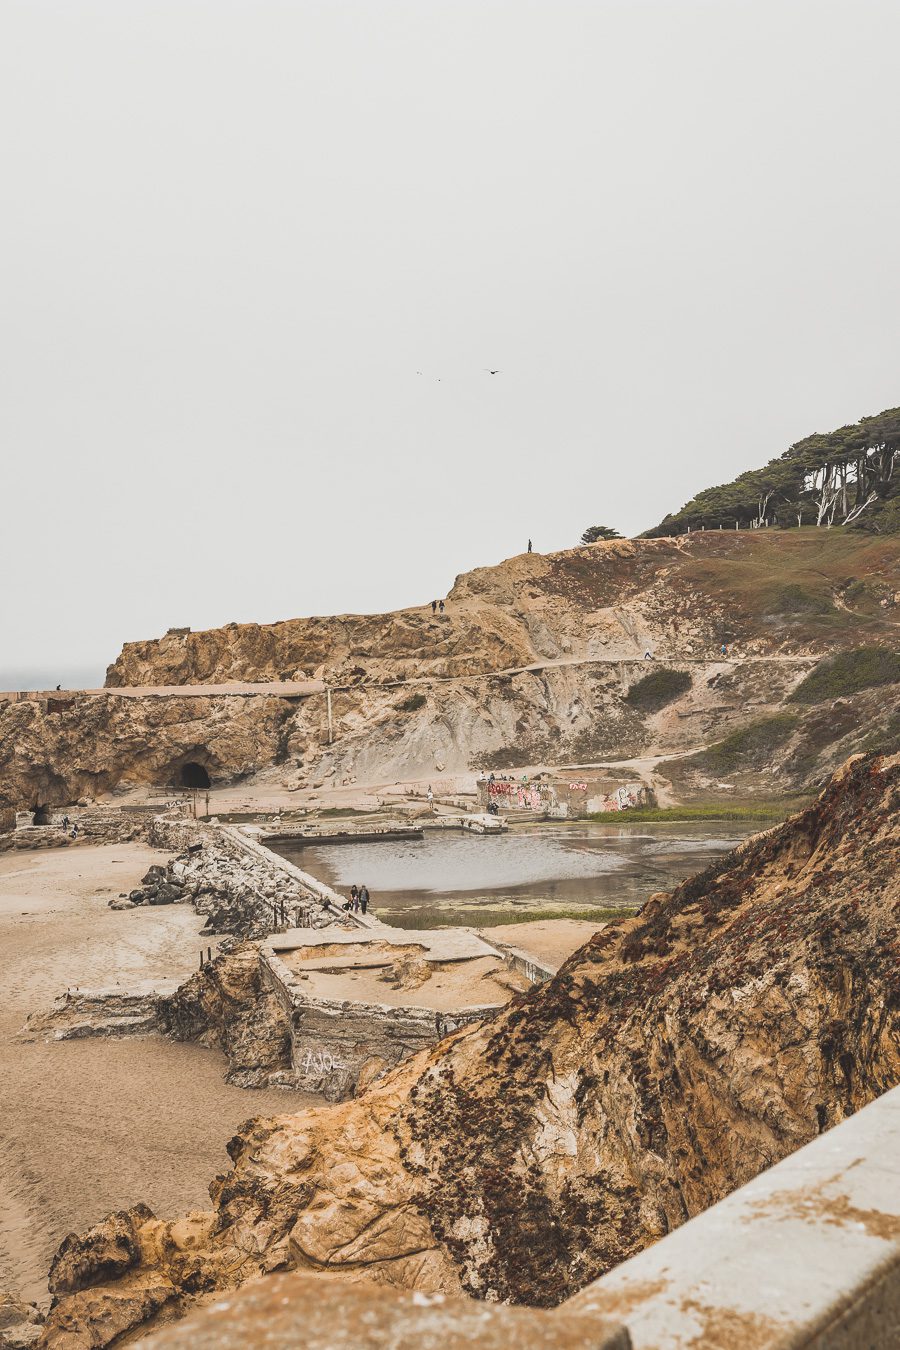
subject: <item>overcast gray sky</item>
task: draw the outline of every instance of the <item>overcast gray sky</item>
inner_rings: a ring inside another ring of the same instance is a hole
[[[591,522],[638,533],[703,487],[763,461],[799,437],[900,402],[900,191],[898,187],[900,6],[891,2],[607,0],[0,0],[0,428],[3,468],[0,684],[98,678],[124,641],[189,626],[403,606],[445,593],[457,573],[523,550],[568,547]]]

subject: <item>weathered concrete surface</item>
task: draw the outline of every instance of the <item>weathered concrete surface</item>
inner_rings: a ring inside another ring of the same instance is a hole
[[[415,992],[410,994],[410,1007],[322,997],[306,989],[302,975],[291,970],[265,945],[260,952],[261,980],[279,1002],[290,1030],[290,1054],[293,1086],[321,1094],[329,1102],[339,1102],[366,1088],[416,1053],[429,1048],[459,1028],[492,1018],[500,1008],[490,1005],[440,1010],[415,1005]]]
[[[251,1346],[269,1350],[410,1350],[461,1350],[466,1346],[484,1350],[538,1350],[630,1350],[626,1331],[611,1321],[561,1310],[553,1313],[496,1306],[436,1295],[404,1294],[364,1281],[336,1286],[325,1276],[276,1275],[217,1301],[211,1306],[136,1343],[144,1350],[246,1350]]]
[[[125,988],[116,986],[94,989],[73,988],[61,994],[47,1012],[34,1014],[28,1018],[27,1028],[30,1035],[46,1035],[55,1040],[78,1039],[93,1036],[118,1036],[148,1034],[158,1029],[158,1013],[160,1002],[172,996],[178,987],[178,981],[153,981]]]
[[[570,1300],[564,1309],[622,1319],[627,1325],[634,1350],[764,1350],[894,1350],[900,1343],[900,1088],[896,1088],[651,1247],[625,1263]]]
[[[292,929],[272,935],[267,944],[277,953],[337,945],[356,947],[364,943],[387,944],[401,947],[414,946],[422,949],[423,959],[438,962],[469,960],[496,954],[496,949],[470,930],[463,928],[425,930],[407,930],[387,925],[376,920],[371,932],[346,932],[338,930],[320,930]]]

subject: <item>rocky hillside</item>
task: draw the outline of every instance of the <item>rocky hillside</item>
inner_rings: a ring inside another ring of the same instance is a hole
[[[900,736],[900,672],[880,667],[876,679],[822,680],[813,701],[791,702],[815,662],[842,652],[866,668],[865,652],[897,653],[900,624],[900,539],[876,539],[837,529],[702,533],[676,539],[605,542],[549,556],[524,555],[458,578],[443,616],[421,608],[387,615],[295,620],[269,626],[237,625],[202,633],[179,630],[160,640],[128,645],[108,673],[111,687],[262,680],[306,676],[326,679],[333,689],[333,741],[330,745],[325,698],[210,698],[86,696],[0,705],[0,806],[60,805],[135,785],[175,782],[187,762],[201,765],[214,785],[261,773],[267,784],[312,789],[345,781],[386,783],[470,770],[642,758],[640,772],[662,801],[712,799],[737,787],[745,795],[781,796],[819,785],[845,756],[869,745],[888,747]],[[647,647],[654,653],[655,688],[644,685]]]
[[[562,659],[642,657],[648,645],[657,657],[713,657],[723,640],[749,654],[827,650],[884,635],[885,626],[900,615],[900,540],[862,538],[846,530],[718,531],[672,539],[603,542],[555,554],[527,554],[458,577],[448,597],[445,614],[432,615],[430,604],[385,615],[295,619],[270,625],[236,624],[203,632],[173,630],[162,639],[128,643],[106,674],[108,687],[317,677],[339,686],[430,676],[458,677]]]
[[[284,759],[284,729],[294,706],[277,698],[160,698],[126,699],[113,696],[75,696],[63,700],[49,699],[0,704],[0,806],[6,801],[21,809],[98,798],[123,783],[160,784],[176,782],[183,764],[198,761],[209,766],[220,780],[276,764]]]
[[[137,1209],[63,1245],[50,1278],[59,1299],[41,1341],[47,1347],[103,1344],[177,1299],[235,1285],[267,1271],[291,1267],[374,1277],[385,1283],[539,1305],[553,1305],[900,1081],[900,756],[850,761],[810,809],[745,844],[721,863],[647,903],[638,918],[599,933],[549,981],[517,999],[488,1025],[467,1029],[408,1062],[360,1098],[339,1106],[250,1123],[228,1146],[234,1167],[212,1185],[213,1212],[166,1224]]]

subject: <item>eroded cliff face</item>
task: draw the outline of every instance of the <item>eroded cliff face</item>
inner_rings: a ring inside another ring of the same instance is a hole
[[[853,610],[855,641],[868,629],[878,632],[900,593],[900,545],[897,541],[804,531],[722,532],[667,539],[610,541],[549,555],[527,554],[458,577],[448,597],[446,614],[432,615],[430,603],[385,615],[295,619],[270,625],[236,624],[203,632],[173,630],[162,639],[128,643],[106,674],[108,686],[136,686],[317,677],[338,685],[426,676],[456,677],[523,666],[541,660],[587,657],[635,658],[651,645],[657,656],[711,656],[723,640],[738,643],[745,654],[825,648],[850,641],[841,593],[853,578],[867,577],[872,605]]]
[[[174,1224],[135,1220],[134,1254],[115,1280],[91,1253],[105,1249],[97,1235],[70,1241],[54,1275],[68,1293],[49,1317],[44,1345],[63,1346],[62,1328],[99,1326],[105,1307],[116,1300],[120,1325],[130,1297],[132,1326],[146,1317],[147,1291],[165,1287],[169,1298],[242,1283],[257,1274],[292,1267],[371,1277],[390,1284],[551,1306],[900,1081],[900,756],[850,761],[811,808],[772,831],[755,837],[721,863],[647,903],[638,918],[598,934],[548,982],[514,1001],[490,1023],[461,1032],[411,1060],[354,1102],[251,1123],[228,1145],[234,1168],[211,1186],[214,1212]]]
[[[96,798],[120,785],[176,782],[181,765],[199,761],[214,779],[228,778],[276,763],[284,757],[283,731],[294,710],[293,705],[277,698],[121,698],[111,695],[0,704],[0,797],[17,805],[64,805],[82,798]]]
[[[432,615],[430,605],[386,615],[300,619],[272,625],[233,625],[199,634],[177,629],[160,640],[128,644],[108,673],[110,687],[313,678],[325,679],[334,690],[332,737],[323,694],[293,701],[267,697],[88,697],[0,704],[0,806],[60,805],[132,785],[177,781],[179,767],[192,760],[206,768],[214,784],[263,772],[291,788],[354,781],[378,784],[465,771],[689,753],[749,722],[779,712],[815,656],[847,646],[896,644],[900,588],[900,543],[825,531],[759,532],[603,543],[552,555],[525,555],[458,577],[443,615]],[[689,767],[675,783],[650,781],[664,800],[685,799],[737,779],[743,792],[778,795],[818,783],[876,727],[888,732],[900,685],[890,692],[824,709],[817,726],[813,715],[793,708],[790,753]],[[691,688],[655,711],[634,707],[626,695],[643,674],[643,655],[649,647],[656,661],[690,674]],[[729,663],[719,660],[722,640],[730,644]]]

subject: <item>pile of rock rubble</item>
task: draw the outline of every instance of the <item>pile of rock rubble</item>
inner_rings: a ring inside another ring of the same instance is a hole
[[[264,859],[240,852],[227,840],[211,832],[203,842],[196,842],[164,866],[154,864],[143,877],[140,887],[109,902],[112,909],[128,909],[143,905],[161,905],[188,902],[207,920],[203,935],[229,935],[243,939],[258,938],[292,927],[324,927],[334,922],[334,915],[289,876],[266,864]]]

